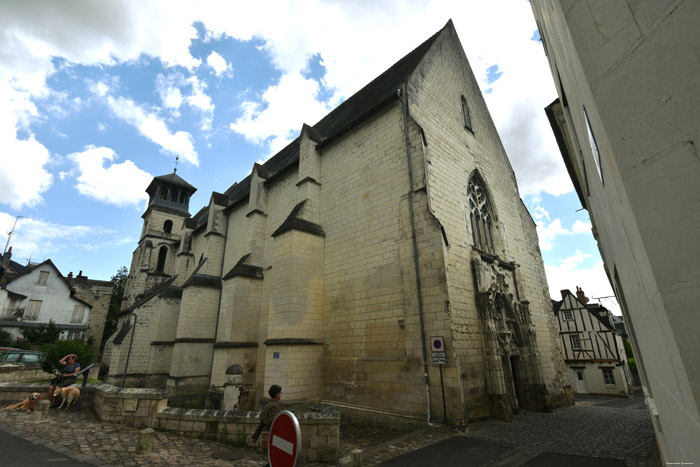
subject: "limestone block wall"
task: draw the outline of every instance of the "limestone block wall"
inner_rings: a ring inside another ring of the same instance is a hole
[[[91,280],[86,277],[80,275],[74,278],[69,275],[67,279],[75,292],[74,296],[92,305],[88,321],[88,327],[85,333],[86,341],[92,339],[96,349],[99,349],[112,293],[112,283],[108,281]]]
[[[152,389],[118,388],[104,383],[100,383],[93,386],[93,395],[92,406],[95,413],[100,420],[137,427],[156,427],[156,418],[158,413],[166,408],[167,402],[164,390]]]
[[[449,346],[454,347],[459,369],[458,377],[462,382],[464,395],[472,418],[488,415],[488,402],[484,398],[484,330],[476,308],[471,266],[472,246],[467,195],[469,175],[477,169],[486,184],[496,218],[493,231],[495,252],[501,259],[519,264],[524,283],[519,298],[528,300],[546,365],[543,369],[549,382],[565,370],[554,366],[556,336],[550,323],[552,314],[533,222],[524,218],[515,177],[476,81],[456,38],[454,31],[444,31],[408,82],[409,113],[423,129],[426,140],[425,150],[428,197],[431,211],[444,229],[446,238],[445,253],[452,334]],[[470,111],[472,130],[466,129],[462,106],[463,95]],[[548,384],[555,391],[558,384]]]
[[[295,401],[318,400],[321,395],[321,360],[323,352],[323,345],[265,345],[266,357],[264,388],[268,388],[273,384],[279,384],[283,389],[285,400]]]
[[[363,407],[368,411],[389,408],[397,413],[426,415],[426,392],[423,374],[422,351],[408,201],[409,179],[400,102],[395,102],[365,121],[360,127],[324,148],[321,158],[321,222],[326,233],[324,256],[324,306],[326,313],[323,396],[328,402]],[[410,130],[411,151],[416,179],[413,192],[426,327],[428,335],[445,335],[449,330],[445,305],[439,228],[428,215],[425,193],[422,187],[422,163],[420,155],[420,133],[414,125]],[[452,418],[461,419],[461,409],[451,393],[456,378],[451,372],[445,382]],[[430,368],[432,393],[439,394],[439,368]],[[431,400],[434,411],[442,407],[441,395]]]
[[[185,436],[200,437],[218,440],[240,446],[245,446],[255,430],[259,422],[259,413],[255,412],[183,409],[165,408],[158,413],[155,428],[178,433]],[[308,412],[294,414],[299,421],[302,445],[300,451],[300,459],[311,462],[336,462],[338,457],[340,415],[336,412],[313,413]]]
[[[156,386],[163,387],[170,365],[172,350],[172,346],[175,336],[180,300],[176,298],[154,298],[135,311],[137,318],[136,325],[124,337],[120,344],[114,344],[114,340],[125,321],[130,320],[133,326],[134,321],[133,314],[125,314],[121,315],[118,322],[117,331],[109,340],[105,347],[110,353],[109,366],[110,370],[107,382],[121,385],[122,379],[126,367],[127,381],[131,387]],[[129,358],[128,369],[126,365],[127,355],[131,344],[131,352]],[[157,342],[162,345],[154,346],[152,342]],[[132,332],[135,332],[132,343]]]
[[[268,283],[272,283],[268,312],[270,322],[268,328],[267,339],[295,338],[300,339],[321,339],[323,335],[323,242],[323,238],[304,232],[292,230],[275,237],[273,267],[268,275]]]
[[[260,265],[263,269],[264,279],[261,284],[260,307],[260,316],[257,323],[258,327],[257,338],[259,344],[256,358],[255,367],[251,366],[246,370],[252,372],[255,380],[255,390],[257,394],[266,394],[269,386],[265,388],[267,349],[264,342],[269,338],[268,334],[270,321],[269,312],[273,298],[280,290],[278,285],[271,278],[279,268],[274,266],[274,244],[278,238],[272,236],[289,215],[298,202],[296,185],[297,179],[296,171],[292,170],[270,183],[266,183],[266,219],[264,226],[262,257],[262,265],[255,259],[253,264]],[[256,319],[252,314],[250,320]],[[251,326],[255,326],[255,322],[251,322]],[[286,274],[293,274],[287,270]],[[256,229],[263,227],[259,225]]]
[[[221,386],[225,381],[225,372],[230,365],[235,364],[241,365],[243,372],[243,383],[247,385],[255,384],[255,372],[257,365],[257,356],[258,348],[261,343],[258,337],[262,288],[262,280],[243,277],[234,277],[223,281],[222,300],[218,333],[215,346],[211,385]]]
[[[46,379],[48,388],[48,381],[54,377],[54,375],[43,371],[40,364],[18,364],[14,365],[10,364],[5,364],[0,366],[0,383],[5,382],[14,382],[41,379]]]
[[[227,238],[225,252],[223,269],[225,274],[232,269],[242,256],[251,252],[249,248],[250,231],[249,220],[246,216],[248,207],[247,203],[242,203],[228,213],[228,222],[226,234]]]

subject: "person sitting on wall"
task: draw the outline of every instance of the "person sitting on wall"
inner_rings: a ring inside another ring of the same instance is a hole
[[[251,438],[251,442],[255,444],[263,431],[269,431],[274,418],[281,409],[279,403],[281,397],[282,389],[279,385],[272,385],[268,392],[271,399],[264,407],[260,416],[261,420],[254,433]]]
[[[54,390],[58,387],[66,387],[72,385],[76,380],[76,375],[80,372],[81,368],[80,364],[77,361],[77,354],[69,354],[60,359],[59,363],[64,366],[60,375],[52,379],[50,383],[49,394],[49,400],[52,406],[54,403]]]

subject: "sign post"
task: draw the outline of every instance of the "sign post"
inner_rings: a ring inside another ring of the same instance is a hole
[[[442,366],[447,364],[446,354],[446,350],[443,336],[435,336],[430,338],[431,342],[431,346],[432,360],[433,364],[439,365],[443,404],[444,418],[444,423],[448,425],[447,417],[444,384]]]
[[[298,421],[294,414],[286,410],[282,410],[277,414],[272,423],[268,441],[268,460],[271,467],[295,467],[301,448],[301,437],[300,426]]]
[[[446,356],[446,351],[445,349],[444,338],[441,336],[430,337],[431,342],[431,346],[432,360],[433,364],[442,365],[447,365]]]

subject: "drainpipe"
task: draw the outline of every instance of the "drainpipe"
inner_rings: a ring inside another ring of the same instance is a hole
[[[397,90],[397,96],[402,104],[407,163],[407,167],[409,179],[408,201],[412,239],[414,266],[415,272],[419,314],[421,337],[423,364],[424,376],[425,382],[427,415],[427,423],[431,426],[431,411],[429,379],[426,342],[423,309],[423,305],[417,243],[415,225],[413,202],[413,179],[412,164],[409,140],[407,98],[405,102],[401,97],[402,88]]]
[[[125,383],[128,367],[130,357],[131,349],[132,351],[133,340],[135,332],[137,321],[137,315],[132,311],[128,312],[128,313],[134,316],[134,323],[133,328],[131,334],[130,342],[125,365],[122,384],[122,388],[125,388]]]

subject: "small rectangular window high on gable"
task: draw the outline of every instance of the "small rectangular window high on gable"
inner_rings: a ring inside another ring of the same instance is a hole
[[[462,113],[464,124],[465,129],[466,129],[473,133],[473,129],[471,117],[470,109],[467,102],[465,97],[463,95],[461,98],[461,103]]]
[[[38,285],[47,285],[48,280],[49,276],[49,271],[40,271],[39,274],[37,282]]]

